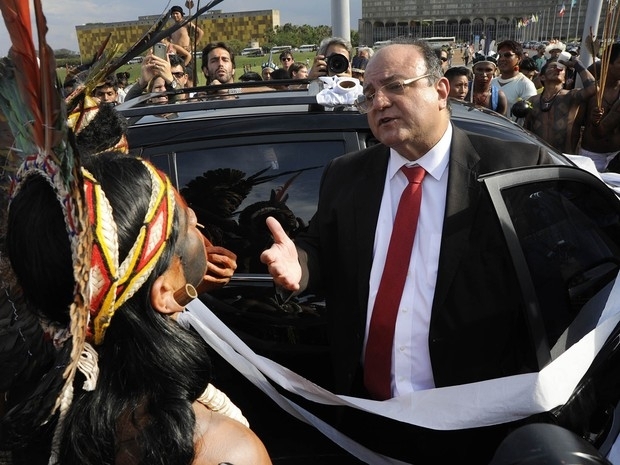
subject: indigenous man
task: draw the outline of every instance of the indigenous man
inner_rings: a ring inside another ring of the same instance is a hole
[[[595,79],[579,60],[572,58],[568,61],[549,61],[542,68],[539,78],[543,86],[542,93],[529,98],[532,106],[525,119],[524,127],[533,132],[563,153],[576,154],[580,137],[582,124],[585,112],[585,104],[596,92]],[[564,89],[566,68],[570,68],[579,73],[583,83],[583,88],[568,90]]]
[[[611,47],[605,82],[599,104],[597,97],[593,96],[589,99],[586,114],[587,119],[584,130],[580,154],[588,157],[593,160],[598,171],[602,172],[606,170],[610,161],[616,157],[620,150],[620,120],[618,116],[620,109],[620,43],[616,42]]]
[[[188,87],[192,87],[195,78],[194,73],[194,46],[199,43],[204,34],[203,30],[190,22],[172,33],[169,39],[178,54],[180,48],[190,53],[190,60],[185,63],[187,69],[192,71],[188,75]],[[176,5],[171,8],[170,13],[172,19],[177,23],[183,21],[184,14],[182,7]]]

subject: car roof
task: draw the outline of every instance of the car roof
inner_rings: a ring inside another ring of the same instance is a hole
[[[327,130],[331,127],[340,130],[362,129],[369,131],[366,116],[359,113],[354,105],[339,105],[330,108],[317,103],[317,95],[320,90],[319,81],[297,80],[278,80],[277,86],[306,85],[304,89],[273,89],[269,87],[275,85],[276,81],[243,82],[214,86],[205,86],[188,89],[181,89],[167,93],[178,98],[188,94],[190,98],[184,98],[172,103],[162,104],[148,103],[149,98],[156,94],[146,94],[116,106],[117,110],[128,118],[132,133],[145,129],[153,136],[153,129],[162,125],[171,128],[188,121],[199,121],[204,129],[209,127],[209,121],[217,121],[218,126],[222,120],[239,118],[296,115],[304,115],[316,122],[309,126],[306,118],[290,118],[276,129],[284,131],[311,131],[315,129]],[[544,146],[558,164],[574,164],[541,139],[510,120],[492,111],[459,100],[451,100],[452,121],[464,130],[510,141],[519,141],[533,143]]]

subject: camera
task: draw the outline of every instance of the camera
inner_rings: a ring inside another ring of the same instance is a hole
[[[326,57],[326,61],[328,70],[330,74],[334,74],[335,75],[343,73],[347,71],[349,67],[349,61],[345,55],[339,54],[333,54]]]

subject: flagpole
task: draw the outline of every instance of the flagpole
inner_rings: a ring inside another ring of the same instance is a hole
[[[578,0],[577,5],[577,20],[575,26],[575,37],[578,38],[580,37],[579,32],[580,11],[581,10],[580,5]]]
[[[569,13],[569,18],[567,28],[567,32],[566,43],[570,42],[570,29],[572,17],[573,3],[574,3],[573,0],[571,0],[571,5]]]
[[[601,31],[597,31],[601,13],[603,0],[590,0],[587,5],[586,13],[582,35],[582,41],[581,39],[582,46],[580,50],[580,60],[586,67],[593,63],[594,58],[587,46],[585,46],[587,37],[589,36],[591,28],[596,38],[600,38]]]

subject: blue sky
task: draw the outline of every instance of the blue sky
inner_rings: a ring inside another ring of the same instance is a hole
[[[78,51],[75,26],[91,22],[111,22],[135,20],[142,15],[156,15],[168,10],[173,4],[184,5],[185,0],[172,0],[171,2],[159,0],[41,0],[48,24],[48,41],[54,50],[62,48]],[[215,8],[227,12],[270,9],[279,10],[281,23],[306,24],[314,26],[331,24],[331,10],[332,0],[250,0],[224,0]],[[351,29],[357,29],[358,20],[361,16],[361,0],[349,0],[351,16]],[[9,47],[8,35],[4,23],[0,23],[0,55],[5,56]],[[205,5],[207,1],[203,0],[200,5]]]

